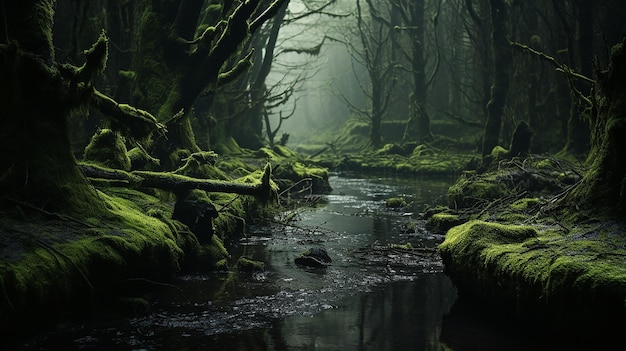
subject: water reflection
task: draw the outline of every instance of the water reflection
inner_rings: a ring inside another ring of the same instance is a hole
[[[397,281],[385,286],[378,286],[368,293],[360,293],[344,300],[335,308],[324,311],[310,318],[298,317],[286,318],[281,324],[282,333],[285,337],[285,346],[291,350],[443,350],[439,340],[440,328],[443,316],[448,312],[455,298],[454,290],[448,278],[442,274],[421,275],[412,281]]]
[[[446,316],[455,301],[455,290],[448,277],[443,274],[441,262],[435,253],[410,259],[420,264],[394,264],[389,256],[379,255],[388,262],[368,261],[354,252],[366,253],[369,248],[408,243],[418,248],[433,248],[444,239],[427,231],[418,217],[385,208],[385,198],[403,196],[414,205],[406,213],[417,213],[426,205],[437,203],[454,179],[397,179],[381,178],[359,179],[333,176],[331,180],[335,192],[326,197],[319,207],[300,211],[296,226],[271,226],[255,228],[254,232],[229,248],[235,262],[240,255],[265,262],[267,270],[261,274],[241,274],[235,271],[223,275],[183,276],[176,283],[177,290],[152,285],[143,297],[151,301],[152,314],[123,319],[103,317],[74,324],[31,341],[19,349],[146,350],[384,350],[483,350],[510,349],[511,342],[480,328],[473,328],[473,318],[459,322]],[[294,258],[310,246],[323,246],[333,258],[332,266],[324,271],[305,269],[295,265]],[[478,347],[472,342],[476,335],[490,339],[492,348]],[[408,221],[416,222],[414,233],[406,233],[403,229]],[[446,336],[445,343],[440,342],[440,335]]]

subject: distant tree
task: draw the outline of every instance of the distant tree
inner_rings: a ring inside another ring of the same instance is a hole
[[[494,79],[491,88],[490,100],[487,105],[487,118],[483,135],[482,155],[486,156],[490,154],[493,148],[499,144],[500,134],[502,124],[502,120],[509,84],[509,77],[512,59],[511,48],[507,38],[508,10],[508,6],[505,0],[490,0],[492,27],[492,35],[491,33],[494,68]]]
[[[594,24],[593,16],[594,8],[592,0],[575,0],[571,1],[553,0],[555,11],[567,37],[567,65],[587,77],[593,77],[593,36]],[[584,112],[586,103],[579,100],[579,96],[590,96],[592,85],[582,80],[577,80],[572,83],[574,91],[571,96],[570,112],[567,127],[567,139],[563,151],[579,156],[586,155],[589,150],[590,130],[588,116],[590,111]]]
[[[426,26],[425,15],[425,1],[394,0],[392,3],[396,11],[400,16],[402,20],[403,26],[394,26],[390,22],[394,30],[402,30],[409,33],[409,48],[405,51],[401,44],[399,46],[409,63],[407,68],[412,77],[412,92],[409,98],[409,117],[406,130],[403,139],[404,142],[411,141],[423,142],[432,140],[433,137],[430,126],[430,118],[426,109],[428,84],[433,81],[427,77],[427,64],[425,55],[425,30]],[[441,0],[433,16],[433,21],[436,22],[440,10]],[[433,78],[438,68],[439,60],[437,56],[437,61],[433,70]]]
[[[305,61],[294,63],[290,62],[281,79],[274,79],[281,74],[276,68],[280,68],[282,56],[291,53],[318,56],[325,39],[321,36],[318,43],[311,43],[312,27],[322,24],[300,24],[310,17],[317,16],[332,17],[337,15],[329,11],[331,7],[338,0],[315,0],[306,2],[296,1],[290,2],[291,6],[285,5],[277,11],[276,15],[261,28],[251,36],[241,51],[246,52],[253,51],[251,69],[243,73],[232,83],[214,95],[208,94],[204,96],[198,110],[201,114],[198,118],[204,132],[207,128],[207,116],[214,116],[220,123],[211,135],[214,144],[219,142],[225,135],[232,136],[240,146],[252,149],[256,149],[268,144],[272,145],[283,121],[293,115],[294,107],[290,112],[284,111],[285,106],[292,105],[294,93],[312,71],[310,62]],[[281,38],[282,28],[292,25],[304,27],[298,32],[291,31],[288,37]],[[294,47],[291,43],[300,40],[306,43],[301,47]],[[272,126],[276,115],[281,115],[276,124]],[[234,57],[230,60],[235,62],[240,58]],[[273,79],[268,79],[272,73]],[[235,104],[234,99],[240,102]]]
[[[476,89],[478,92],[479,105],[481,106],[484,116],[488,116],[487,106],[490,98],[493,73],[494,68],[492,42],[491,36],[492,30],[490,11],[491,8],[487,0],[476,1],[464,0],[471,25],[466,23],[467,33],[475,49],[474,58],[476,65],[473,69],[476,73],[474,80],[480,84],[480,88]],[[479,4],[478,11],[474,7],[475,2]]]
[[[382,142],[381,125],[386,114],[397,78],[395,74],[397,64],[391,60],[391,38],[393,29],[389,27],[388,17],[390,13],[390,8],[387,3],[375,0],[365,0],[365,8],[363,8],[361,0],[357,0],[356,5],[357,35],[360,41],[360,47],[355,46],[354,43],[348,43],[352,50],[352,56],[358,63],[363,65],[368,75],[367,89],[361,84],[365,94],[368,98],[371,106],[367,111],[356,109],[363,115],[368,117],[370,125],[370,143],[373,148],[379,148]]]

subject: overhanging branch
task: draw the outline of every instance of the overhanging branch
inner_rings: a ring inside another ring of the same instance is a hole
[[[147,111],[141,110],[127,104],[121,104],[94,88],[91,101],[91,105],[107,116],[124,126],[128,129],[130,136],[136,139],[142,139],[146,137],[155,130],[164,135],[166,131],[165,126],[157,121],[156,118]]]

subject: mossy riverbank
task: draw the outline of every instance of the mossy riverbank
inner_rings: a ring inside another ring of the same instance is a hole
[[[626,327],[626,224],[619,220],[561,205],[569,192],[579,183],[581,171],[578,166],[550,158],[539,157],[504,161],[484,174],[467,174],[449,189],[449,208],[431,217],[428,224],[447,232],[445,241],[440,245],[445,270],[459,290],[459,304],[492,315],[496,319],[515,326],[525,333],[533,333],[533,338],[544,337],[554,346],[567,348],[618,342]]]
[[[50,212],[7,197],[1,198],[0,217],[0,327],[3,343],[35,333],[42,328],[82,315],[100,311],[130,313],[146,309],[145,302],[136,298],[147,285],[169,283],[176,275],[187,272],[226,271],[236,266],[239,257],[231,257],[225,247],[224,242],[236,240],[244,234],[248,223],[272,210],[272,199],[229,193],[191,191],[183,198],[170,191],[141,187],[121,181],[90,178],[98,197],[104,204],[104,209],[87,218]],[[295,184],[301,182],[316,191],[329,189],[327,170],[309,165],[284,149],[220,157],[219,161],[208,163],[203,159],[196,162],[193,155],[185,155],[186,161],[177,174],[209,179],[245,184],[258,184],[269,172],[260,170],[268,161],[277,171],[273,173],[272,192],[287,191]],[[197,234],[198,228],[174,219],[175,205],[182,199],[195,204],[202,203],[214,209],[216,217],[211,220],[208,236]],[[130,307],[127,301],[135,301]]]

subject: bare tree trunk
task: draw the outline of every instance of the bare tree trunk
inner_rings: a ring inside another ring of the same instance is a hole
[[[370,141],[374,149],[378,149],[381,145],[382,141],[381,129],[383,116],[383,106],[382,98],[383,90],[382,83],[377,80],[372,80],[372,109],[371,114],[370,137]]]
[[[483,142],[482,151],[483,157],[490,154],[493,148],[499,144],[500,133],[502,122],[502,118],[506,102],[506,97],[509,86],[509,73],[512,59],[510,46],[506,36],[507,30],[508,14],[507,3],[503,0],[490,0],[492,23],[492,45],[494,61],[494,80],[491,90],[491,97],[487,107],[488,114],[483,136]]]
[[[578,15],[578,39],[577,37],[578,48],[577,52],[572,51],[570,55],[572,68],[578,60],[580,72],[583,76],[592,77],[593,73],[593,32],[594,28],[593,19],[593,4],[591,0],[577,0],[576,4]],[[588,113],[579,110],[581,104],[574,95],[571,106],[570,115],[567,126],[567,139],[564,151],[577,156],[581,156],[586,155],[589,150],[590,136],[590,130],[588,118]],[[589,96],[592,90],[589,83],[579,80],[575,82],[575,88],[585,96]],[[568,33],[569,37],[573,37],[575,33]]]

